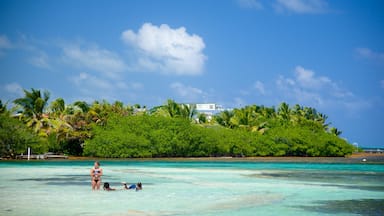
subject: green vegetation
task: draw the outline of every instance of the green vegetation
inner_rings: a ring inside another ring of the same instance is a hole
[[[20,121],[17,118],[11,117],[10,112],[6,110],[6,105],[3,105],[0,100],[0,156],[13,157],[24,152],[28,146],[33,148],[36,152],[47,151],[44,144],[44,140],[40,139],[33,131]]]
[[[285,103],[281,103],[278,108],[253,105],[237,109],[222,111],[209,120],[206,115],[196,112],[195,107],[177,103],[170,99],[163,105],[148,110],[140,105],[126,106],[121,102],[117,101],[112,104],[105,101],[96,101],[91,104],[81,101],[77,101],[67,106],[62,98],[55,99],[48,107],[49,93],[31,89],[31,91],[24,90],[25,96],[14,101],[17,106],[12,109],[19,112],[7,111],[6,106],[0,102],[0,142],[1,157],[8,156],[12,157],[26,151],[26,146],[31,146],[35,153],[43,153],[47,151],[57,152],[72,155],[78,155],[113,158],[172,157],[241,156],[344,156],[350,154],[355,150],[353,146],[339,136],[341,131],[328,125],[326,115],[318,112],[313,108],[296,105],[292,107]]]

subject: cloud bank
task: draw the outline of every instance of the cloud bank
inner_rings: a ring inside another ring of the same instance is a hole
[[[200,36],[193,34],[194,35],[189,34],[184,27],[174,29],[165,24],[158,26],[153,25],[150,23],[144,23],[137,33],[132,30],[127,30],[122,33],[122,40],[127,44],[134,48],[137,52],[137,64],[145,70],[156,71],[167,74],[188,75],[197,75],[203,73],[204,64],[207,59],[203,52],[205,45],[203,40]]]
[[[336,101],[340,102],[346,100],[351,99],[354,97],[353,93],[340,87],[340,86],[329,78],[324,76],[316,76],[315,72],[311,70],[305,68],[301,66],[297,66],[295,69],[293,78],[287,78],[281,75],[276,81],[276,85],[278,89],[280,89],[285,97],[293,99],[301,103],[305,103],[309,104],[313,106],[329,106]]]
[[[318,107],[322,109],[334,109],[341,110],[350,115],[354,115],[368,108],[372,107],[372,101],[358,97],[347,89],[343,88],[338,84],[327,77],[323,76],[317,76],[313,70],[306,69],[301,66],[297,66],[294,71],[294,76],[289,78],[281,76],[276,80],[276,86],[279,93],[282,97],[285,100],[314,107]]]

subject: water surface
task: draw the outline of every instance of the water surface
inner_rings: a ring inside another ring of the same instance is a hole
[[[218,162],[209,161],[205,162],[119,161],[101,161],[101,166],[104,170],[103,182],[108,182],[118,191],[91,191],[89,171],[94,161],[18,161],[16,162],[0,162],[0,215],[197,215],[201,216],[218,215],[384,215],[384,165],[366,164],[332,164],[310,163]],[[131,183],[142,181],[144,190],[138,192],[121,190],[123,181]]]

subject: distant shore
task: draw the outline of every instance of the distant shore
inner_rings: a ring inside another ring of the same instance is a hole
[[[47,161],[56,160],[69,160],[73,161],[77,160],[88,161],[93,161],[97,160],[101,161],[106,160],[115,160],[148,161],[163,161],[178,162],[176,161],[185,162],[191,162],[196,161],[201,162],[206,161],[213,162],[217,161],[218,162],[280,162],[303,163],[343,163],[380,164],[384,164],[384,153],[355,153],[349,156],[341,157],[296,157],[288,156],[278,157],[274,156],[258,157],[175,157],[153,158],[101,158],[95,157],[73,156],[68,156],[67,159],[56,159],[52,158]],[[0,161],[21,161],[26,159],[11,159],[1,158]],[[31,160],[36,161],[36,158]]]
[[[309,163],[371,163],[384,164],[384,154],[366,153],[355,153],[351,155],[344,157],[275,157],[271,156],[265,157],[192,157],[184,158],[180,157],[170,158],[115,158],[117,159],[109,158],[81,157],[71,156],[68,157],[69,160],[122,160],[145,161],[187,161],[185,162],[194,161],[208,161],[231,162],[286,162]]]

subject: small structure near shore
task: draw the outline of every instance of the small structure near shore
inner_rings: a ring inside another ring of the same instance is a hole
[[[384,150],[379,148],[363,148],[363,151],[366,153],[376,154],[380,154],[384,153]]]
[[[50,152],[43,154],[33,154],[29,155],[29,159],[43,160],[52,159],[68,159],[68,156],[59,154],[55,154]],[[28,160],[28,155],[18,155],[17,154],[16,159],[24,159]]]

